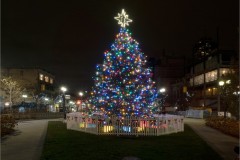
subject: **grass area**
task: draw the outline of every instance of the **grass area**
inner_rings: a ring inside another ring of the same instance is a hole
[[[223,159],[205,143],[189,126],[185,125],[185,130],[184,132],[161,136],[143,137],[110,136],[99,136],[66,129],[66,125],[61,122],[52,122],[54,121],[48,123],[48,129],[42,154],[41,160],[120,160],[124,157],[134,156],[139,158],[142,160],[177,160],[175,159],[182,160],[218,160]]]

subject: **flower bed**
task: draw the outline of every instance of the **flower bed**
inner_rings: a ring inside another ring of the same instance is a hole
[[[239,138],[239,121],[237,120],[232,119],[228,118],[220,117],[210,117],[206,119],[206,125],[218,130],[219,130],[224,133],[235,137]]]
[[[3,136],[9,134],[14,131],[14,127],[18,124],[17,123],[14,118],[15,117],[10,114],[2,114],[1,117],[0,121],[1,125],[1,136]]]

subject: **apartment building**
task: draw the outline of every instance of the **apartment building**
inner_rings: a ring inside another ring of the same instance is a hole
[[[11,77],[16,80],[23,82],[24,86],[22,87],[26,88],[26,93],[23,94],[28,94],[28,97],[24,100],[31,102],[33,99],[33,95],[32,93],[28,93],[30,89],[36,95],[42,93],[47,95],[50,96],[54,93],[55,77],[54,75],[47,71],[43,69],[35,68],[1,68],[1,76],[4,77]]]

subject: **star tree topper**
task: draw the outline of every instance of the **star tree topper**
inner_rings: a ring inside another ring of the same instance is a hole
[[[125,11],[126,10],[122,9],[122,13],[120,13],[122,14],[118,13],[118,17],[114,17],[114,19],[118,20],[118,24],[120,24],[120,26],[126,28],[124,27],[129,25],[129,22],[132,22],[132,20],[128,18],[128,16]]]

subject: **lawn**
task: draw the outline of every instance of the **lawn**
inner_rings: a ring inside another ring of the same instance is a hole
[[[53,122],[54,121],[48,123],[48,129],[42,154],[41,160],[120,160],[124,157],[137,157],[143,160],[203,160],[219,160],[222,158],[206,144],[189,126],[185,125],[185,130],[184,132],[161,136],[143,137],[112,136],[99,136],[66,129],[66,124],[59,121]]]

